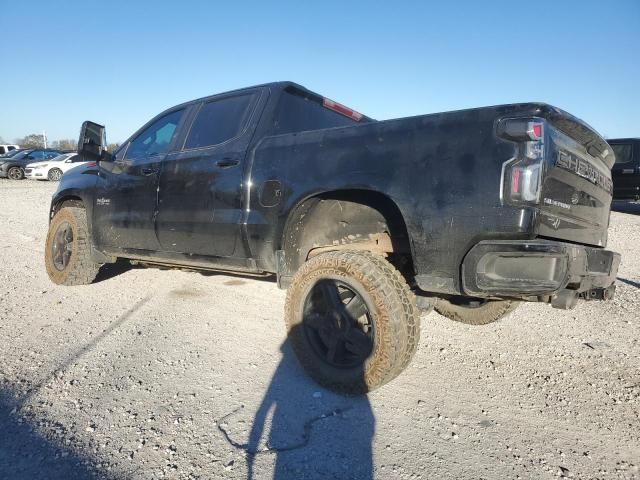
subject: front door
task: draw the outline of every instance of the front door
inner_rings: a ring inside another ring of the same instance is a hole
[[[244,158],[253,132],[253,115],[259,100],[259,91],[250,91],[222,96],[202,103],[198,109],[181,151],[169,154],[163,163],[159,186],[159,200],[156,226],[160,243],[163,251],[217,257],[233,257],[240,236],[242,220],[242,182]]]
[[[100,171],[94,203],[94,215],[93,228],[97,244],[108,249],[132,253],[144,251],[158,251],[159,247],[154,225],[157,203],[158,178],[162,162],[173,146],[180,121],[185,110],[176,110],[164,115],[150,124],[126,146],[118,152],[112,162],[100,162]]]

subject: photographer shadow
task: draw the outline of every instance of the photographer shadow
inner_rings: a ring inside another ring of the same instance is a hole
[[[333,478],[366,480],[373,478],[372,443],[375,428],[375,419],[367,396],[343,396],[324,389],[310,379],[299,364],[289,343],[285,341],[281,347],[282,358],[272,378],[269,386],[254,416],[248,442],[244,447],[247,451],[247,479],[264,478],[263,474],[257,475],[255,466],[265,455],[276,455],[273,479],[322,479]]]

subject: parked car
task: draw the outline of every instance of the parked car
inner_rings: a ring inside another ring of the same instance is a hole
[[[16,150],[11,150],[4,154],[0,155],[0,159],[5,158],[11,158],[24,150],[26,149],[14,149]]]
[[[513,310],[521,301],[544,302],[559,308],[573,308],[579,299],[612,299],[620,255],[605,249],[611,198],[611,168],[615,158],[605,140],[584,122],[557,108],[541,103],[513,104],[382,121],[377,121],[293,83],[283,82],[248,88],[188,102],[169,109],[152,119],[111,155],[105,152],[105,128],[89,121],[81,129],[79,154],[94,161],[64,174],[50,205],[50,224],[45,249],[46,270],[53,283],[68,285],[91,284],[101,265],[123,258],[143,264],[275,274],[280,287],[288,288],[284,312],[290,343],[304,367],[321,384],[340,391],[365,392],[389,382],[407,367],[418,345],[421,308],[432,306],[451,319],[472,324],[493,322]]]
[[[63,174],[69,170],[85,163],[82,157],[76,153],[65,153],[49,160],[28,164],[25,169],[25,175],[26,179],[41,180],[59,181]]]
[[[19,145],[9,144],[0,144],[0,156],[10,152],[16,150],[20,149]]]
[[[622,138],[608,140],[615,154],[616,160],[612,169],[613,185],[613,198],[623,200],[640,200],[640,138]]]
[[[28,163],[33,163],[37,161],[47,160],[56,157],[64,152],[54,149],[25,149],[10,157],[0,157],[0,178],[9,178],[15,180],[19,180],[23,179],[25,175],[24,171]]]

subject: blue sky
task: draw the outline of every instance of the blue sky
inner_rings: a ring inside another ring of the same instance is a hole
[[[640,0],[580,1],[484,1],[404,2],[348,1],[297,2],[133,1],[53,1],[0,0],[2,72],[0,76],[0,136],[6,141],[45,130],[51,140],[76,137],[82,120],[89,119],[106,124],[109,141],[122,141],[159,111],[186,100],[241,87],[278,80],[292,80],[377,119],[382,119],[520,101],[546,101],[581,117],[607,137],[640,136]]]

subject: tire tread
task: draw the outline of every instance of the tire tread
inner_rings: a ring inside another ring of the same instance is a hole
[[[91,259],[91,242],[84,208],[76,207],[63,207],[56,214],[50,226],[45,248],[45,263],[50,279],[55,283],[69,286],[76,285],[85,285],[93,282],[99,271],[100,265]],[[72,224],[74,236],[74,249],[68,267],[62,272],[58,271],[53,264],[53,260],[50,255],[51,249],[51,242],[60,223],[65,220]]]
[[[304,351],[304,347],[292,335],[292,342],[295,350],[303,365],[317,381],[330,389],[347,393],[364,393],[379,387],[395,378],[407,367],[414,355],[418,345],[420,332],[419,327],[420,316],[416,304],[415,297],[400,272],[384,258],[369,252],[345,250],[325,253],[313,258],[302,265],[295,275],[287,293],[287,300],[285,306],[285,317],[289,334],[301,323],[294,312],[299,302],[303,302],[301,287],[322,278],[323,274],[333,273],[345,275],[353,278],[362,284],[373,299],[379,315],[376,321],[385,323],[377,326],[376,333],[383,338],[376,340],[376,344],[380,346],[374,366],[365,372],[363,382],[351,385],[334,381],[314,366],[313,354]]]

